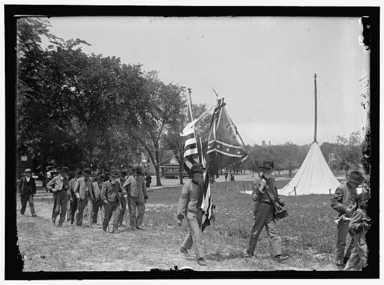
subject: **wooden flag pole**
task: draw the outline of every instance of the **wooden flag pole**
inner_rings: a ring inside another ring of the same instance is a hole
[[[190,116],[191,123],[193,120],[192,105],[191,90],[192,89],[188,88],[188,93],[189,97],[188,104]]]
[[[315,72],[314,77],[314,97],[315,95],[314,102],[314,135],[314,142],[317,142],[317,75]]]

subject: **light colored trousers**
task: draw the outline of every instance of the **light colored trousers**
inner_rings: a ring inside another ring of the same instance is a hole
[[[187,218],[186,220],[188,225],[189,231],[183,242],[181,247],[188,250],[192,248],[193,245],[196,256],[197,259],[203,257],[204,255],[203,251],[202,232],[201,228],[202,216],[201,214],[197,214],[190,212],[187,213]]]
[[[134,228],[142,226],[145,210],[145,203],[136,197],[129,197],[129,202],[128,200],[129,205],[130,217],[130,227],[134,229]]]
[[[337,233],[336,254],[336,262],[341,262],[341,264],[344,260],[349,258],[351,254],[352,247],[354,243],[353,239],[351,236],[351,240],[347,247],[347,238],[349,234],[348,230],[349,226],[349,221],[347,220],[341,220],[338,222],[337,229]]]
[[[350,271],[357,270],[361,270],[369,264],[367,264],[368,254],[368,248],[366,242],[365,235],[365,231],[363,234],[363,232],[353,236],[351,249],[351,253],[344,270]]]

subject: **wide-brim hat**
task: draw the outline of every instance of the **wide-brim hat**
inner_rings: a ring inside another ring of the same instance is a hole
[[[357,185],[361,184],[364,180],[364,177],[361,172],[357,170],[353,170],[347,175],[347,179],[348,181],[353,183]]]
[[[274,162],[272,161],[263,161],[262,165],[259,168],[263,170],[272,170],[274,167]]]
[[[91,170],[88,168],[87,168],[83,170],[83,173],[86,174],[90,175],[91,174]]]

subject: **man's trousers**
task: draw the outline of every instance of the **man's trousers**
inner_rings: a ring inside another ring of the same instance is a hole
[[[189,231],[183,242],[181,247],[187,250],[191,249],[193,245],[195,253],[197,259],[200,258],[204,257],[202,235],[201,222],[202,224],[202,217],[201,213],[196,214],[191,212],[187,212],[187,215],[186,220],[188,225]]]
[[[354,242],[352,238],[346,251],[345,250],[348,235],[349,235],[348,231],[349,225],[349,221],[347,220],[341,220],[338,222],[337,229],[337,233],[336,254],[336,263],[342,264],[346,260],[350,257],[352,248]]]
[[[54,202],[52,214],[52,222],[55,223],[56,221],[57,216],[60,215],[58,225],[61,226],[65,220],[65,216],[66,216],[68,196],[66,191],[62,190],[63,191],[55,192],[53,194]]]
[[[21,208],[20,212],[23,216],[24,215],[26,208],[28,202],[30,209],[30,211],[32,216],[35,216],[35,212],[33,198],[33,194],[28,194],[24,195],[20,195],[21,204]]]
[[[100,212],[103,206],[103,201],[100,199],[96,200],[92,200],[91,203],[91,220],[92,224],[97,224],[97,221],[99,210]]]
[[[366,243],[365,232],[361,232],[354,235],[352,239],[353,243],[351,247],[351,253],[349,258],[344,269],[344,270],[351,271],[359,271],[361,270],[368,265],[368,248]]]
[[[116,202],[110,202],[104,203],[104,218],[102,227],[104,231],[107,231],[110,220],[113,214],[114,214],[113,225],[113,231],[117,231],[118,227],[118,223],[120,214],[120,210],[121,206],[119,204],[121,203],[118,201],[114,201]]]
[[[268,238],[270,244],[271,252],[272,256],[277,256],[282,254],[282,250],[281,239],[277,231],[276,225],[273,219],[273,208],[271,204],[265,203],[260,203],[255,211],[254,216],[254,224],[251,230],[251,235],[247,252],[249,255],[253,256],[260,234],[263,228],[265,227]]]
[[[134,229],[141,226],[143,224],[143,220],[145,211],[145,204],[142,200],[141,202],[137,197],[129,197],[130,209],[130,226],[133,230]]]
[[[121,226],[122,226],[124,219],[124,218],[126,211],[127,206],[127,202],[126,198],[122,195],[121,196],[121,209],[119,214],[118,225]]]
[[[90,198],[87,198],[83,199],[78,199],[78,207],[76,217],[76,224],[77,226],[81,226],[83,224],[84,212],[85,209],[88,205],[88,225],[91,225],[92,223],[92,201]]]
[[[78,203],[78,199],[73,195],[73,196],[69,201],[69,207],[67,217],[67,221],[71,223],[72,224],[74,223],[76,210],[77,210]]]

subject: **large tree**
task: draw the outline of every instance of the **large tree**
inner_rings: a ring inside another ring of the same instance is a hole
[[[165,84],[159,80],[156,72],[149,72],[146,76],[145,88],[143,96],[144,96],[146,104],[145,112],[138,113],[138,124],[131,129],[131,132],[134,137],[142,146],[146,151],[155,169],[156,177],[156,185],[161,186],[160,175],[160,165],[162,158],[162,152],[165,148],[162,144],[164,135],[167,127],[181,111],[183,104],[183,102],[180,96],[184,89],[184,88],[174,84]]]

